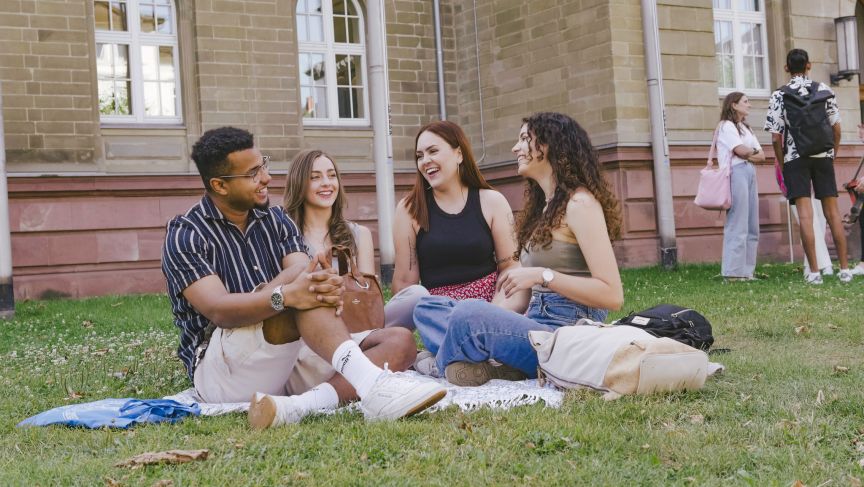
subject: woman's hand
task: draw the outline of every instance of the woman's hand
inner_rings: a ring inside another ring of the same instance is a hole
[[[497,290],[503,290],[507,298],[522,290],[529,290],[535,285],[543,284],[542,273],[544,269],[539,267],[518,267],[509,269],[500,274],[496,286]]]

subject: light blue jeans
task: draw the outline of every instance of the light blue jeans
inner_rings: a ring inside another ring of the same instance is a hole
[[[724,228],[721,273],[723,277],[753,277],[756,264],[758,242],[759,238],[759,202],[755,168],[752,163],[744,163],[733,166],[730,178],[732,202],[726,217]]]
[[[482,362],[492,359],[520,370],[531,378],[535,378],[538,361],[537,356],[528,339],[528,332],[533,330],[552,331],[562,326],[572,325],[582,317],[603,322],[608,314],[607,310],[585,306],[552,292],[533,291],[527,311],[524,315],[507,310],[482,300],[473,299],[458,301],[442,296],[427,296],[420,299],[414,311],[414,320],[426,349],[436,355],[438,370],[443,372],[448,364],[459,361]]]

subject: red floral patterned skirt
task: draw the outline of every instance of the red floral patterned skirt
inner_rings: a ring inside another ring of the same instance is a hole
[[[464,283],[437,287],[429,289],[430,294],[449,297],[456,300],[472,299],[482,299],[491,302],[495,293],[498,272],[495,272],[476,280]]]

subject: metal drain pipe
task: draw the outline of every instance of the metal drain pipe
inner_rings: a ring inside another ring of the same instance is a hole
[[[434,35],[436,50],[436,61],[438,84],[439,114],[441,120],[447,120],[446,97],[444,79],[443,52],[443,46],[441,30],[440,11],[440,0],[433,0]]]

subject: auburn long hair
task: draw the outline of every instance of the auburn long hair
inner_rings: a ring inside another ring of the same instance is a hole
[[[731,121],[739,133],[739,135],[744,135],[744,132],[739,124],[743,124],[751,133],[753,131],[743,118],[738,121],[738,115],[732,105],[739,102],[745,94],[737,91],[727,94],[722,103],[720,121]]]
[[[459,175],[461,183],[470,189],[492,189],[481,173],[474,158],[470,143],[463,130],[455,123],[445,120],[431,122],[420,128],[415,139],[415,150],[420,136],[427,131],[439,136],[453,149],[460,148],[464,160],[459,166]],[[426,197],[427,192],[432,191],[431,187],[427,187],[426,181],[418,166],[414,185],[405,198],[406,207],[410,215],[424,231],[428,231],[429,227]]]
[[[343,245],[349,247],[356,254],[356,243],[347,221],[342,215],[347,202],[346,195],[338,167],[332,157],[321,150],[313,149],[303,151],[297,154],[291,164],[287,175],[283,206],[286,212],[298,226],[302,232],[305,232],[305,194],[308,187],[313,166],[316,159],[323,156],[331,161],[335,170],[339,187],[335,201],[331,209],[331,213],[328,223],[328,233],[332,245]]]
[[[525,204],[517,223],[517,250],[513,257],[518,258],[522,250],[536,247],[547,248],[551,245],[553,229],[558,228],[566,212],[567,203],[576,189],[582,187],[591,192],[601,205],[610,239],[615,239],[620,235],[621,219],[619,204],[608,183],[602,176],[598,155],[594,149],[587,133],[577,122],[567,115],[551,112],[542,112],[523,119],[530,137],[529,146],[548,161],[552,168],[556,185],[552,198],[547,205],[544,192],[537,182],[526,178],[525,193]],[[540,150],[540,146],[546,146],[546,154]]]

